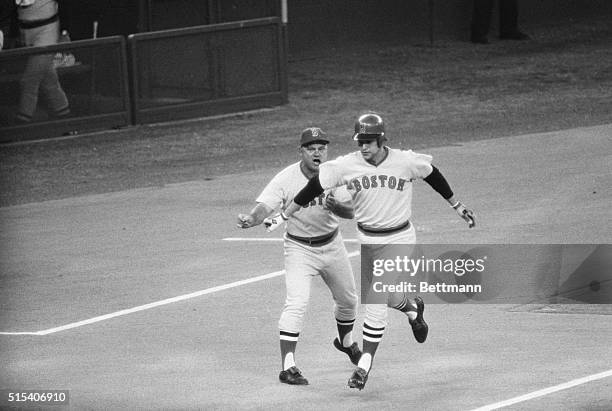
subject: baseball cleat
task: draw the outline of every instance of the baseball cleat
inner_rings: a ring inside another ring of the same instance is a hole
[[[351,362],[355,365],[357,365],[359,360],[361,357],[362,353],[358,346],[358,345],[355,341],[350,347],[344,347],[340,342],[338,338],[335,338],[333,342],[336,349],[347,354]]]
[[[424,307],[424,303],[421,297],[416,297],[415,300],[417,308],[417,316],[415,320],[409,320],[411,326],[413,331],[414,336],[417,342],[424,343],[427,338],[428,332],[428,326],[423,317]]]
[[[364,388],[368,378],[369,372],[366,372],[364,368],[357,367],[351,376],[348,381],[348,386],[351,388],[356,388],[360,390]]]
[[[295,366],[293,366],[288,369],[280,372],[279,376],[279,380],[283,383],[293,385],[308,385],[309,383],[307,379],[302,375],[300,370]]]

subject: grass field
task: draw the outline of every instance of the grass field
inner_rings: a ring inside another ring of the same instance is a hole
[[[349,139],[356,112],[375,108],[387,117],[391,146],[410,147],[432,154],[460,198],[476,210],[479,225],[471,231],[426,184],[415,184],[414,221],[419,243],[504,244],[610,244],[612,138],[612,58],[610,26],[601,24],[532,29],[532,42],[495,42],[486,48],[450,41],[431,46],[393,43],[373,47],[382,64],[363,63],[363,52],[348,49],[320,56],[296,58],[290,65],[290,105],[226,118],[141,127],[71,139],[0,147],[2,186],[0,217],[0,389],[69,389],[71,404],[62,409],[177,409],[357,409],[492,410],[607,410],[612,408],[612,326],[610,305],[537,306],[513,304],[428,304],[425,315],[432,329],[426,344],[415,343],[405,318],[394,312],[365,391],[359,392],[345,387],[353,366],[330,345],[335,333],[330,294],[321,280],[314,282],[309,310],[297,352],[297,361],[312,385],[295,388],[278,383],[279,362],[277,324],[284,297],[281,234],[266,234],[263,229],[240,230],[235,227],[236,213],[248,211],[261,188],[281,167],[294,160],[298,134],[305,125],[319,124],[334,137],[331,156],[355,149]],[[355,273],[360,272],[357,244],[346,242]],[[354,221],[342,223],[344,239],[355,239]]]

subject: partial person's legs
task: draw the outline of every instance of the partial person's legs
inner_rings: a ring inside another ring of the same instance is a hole
[[[412,303],[404,292],[400,304],[388,305],[392,308],[404,313],[408,318],[413,331],[413,334],[417,342],[422,343],[426,341],[428,334],[428,326],[423,317],[424,309],[424,303],[421,297],[416,296]]]
[[[38,54],[29,58],[21,80],[21,93],[16,116],[17,120],[23,122],[28,122],[32,120],[38,104],[39,90],[49,104],[51,116],[63,116],[70,113],[68,101],[64,92],[60,85],[53,63],[53,54]],[[45,46],[57,43],[59,36],[59,23],[57,21],[44,26],[28,29],[22,29],[21,34],[23,44],[30,46]]]
[[[521,32],[518,28],[518,4],[517,0],[499,0],[500,3],[499,8],[500,8],[499,13],[500,23],[499,29],[500,39],[519,40],[525,40],[529,39],[529,36]]]
[[[45,65],[46,69],[40,85],[40,91],[49,109],[49,113],[51,117],[64,117],[70,114],[69,104],[65,93],[61,86],[56,70],[51,61],[51,64]],[[40,36],[52,39],[56,42],[59,40],[59,21],[51,24],[41,27],[41,31]]]
[[[473,0],[473,7],[471,27],[471,35],[470,40],[474,43],[485,44],[489,43],[487,37],[490,27],[490,23],[494,0]]]
[[[362,293],[365,292],[366,312],[363,327],[363,344],[362,355],[355,370],[349,380],[348,387],[363,389],[367,380],[375,354],[384,334],[388,315],[388,306],[405,313],[408,317],[417,341],[423,342],[427,335],[427,331],[420,328],[424,322],[422,315],[424,305],[421,299],[417,297],[413,305],[404,293],[392,293],[376,292],[373,286],[374,272],[372,268],[375,260],[395,260],[399,253],[409,256],[413,255],[416,238],[415,228],[411,225],[408,229],[382,237],[373,237],[358,233],[362,252]],[[395,284],[402,279],[387,271],[377,278],[387,284]],[[371,267],[365,269],[364,265]]]
[[[321,250],[321,256],[327,263],[321,274],[323,279],[330,290],[335,303],[334,308],[334,313],[337,325],[338,337],[334,341],[334,346],[339,350],[347,354],[352,362],[356,365],[361,353],[357,344],[353,340],[352,332],[357,312],[358,299],[354,277],[346,249],[344,248],[342,237],[338,236],[331,244],[325,246],[326,248]]]
[[[49,109],[49,116],[56,118],[60,118],[68,116],[70,112],[69,104],[65,93],[61,86],[55,69],[51,65],[44,76],[40,85],[41,96],[43,97]]]
[[[374,278],[372,270],[363,267],[372,267],[374,261],[384,257],[385,245],[373,243],[381,239],[374,239],[371,244],[367,239],[362,239],[362,271],[361,269],[362,280],[361,284],[362,300],[366,307],[365,315],[363,323],[362,335],[363,341],[362,353],[356,368],[349,379],[348,386],[352,388],[363,389],[368,378],[376,351],[383,337],[387,322],[388,310],[386,302],[387,298],[386,293],[377,293],[372,286]]]
[[[39,89],[44,76],[46,75],[46,67],[52,64],[53,55],[46,54],[31,56],[28,60],[20,82],[21,92],[16,117],[19,122],[27,122],[31,121],[38,105],[38,99]]]
[[[423,317],[424,307],[424,301],[418,296],[411,300],[406,292],[395,292],[389,294],[387,301],[387,305],[403,313],[407,316],[417,342],[422,343],[426,340],[428,333],[428,326]],[[403,237],[398,239],[396,245],[395,249],[412,258],[416,258],[415,253],[415,248],[416,236],[413,229],[404,233]],[[409,273],[403,272],[398,274],[397,278],[395,279],[394,284],[400,285],[404,282],[411,282],[415,277],[411,275],[419,276],[419,273]]]
[[[372,365],[375,354],[379,345],[382,340],[387,322],[388,309],[386,304],[366,304],[366,313],[363,325],[363,346],[361,358],[358,362],[357,367],[349,379],[348,384],[349,388],[356,388],[360,390],[364,388]]]
[[[303,325],[304,317],[309,300],[311,283],[313,277],[318,271],[317,267],[313,265],[313,260],[304,249],[304,248],[288,242],[285,246],[285,269],[286,297],[285,304],[278,323],[279,330],[282,371],[279,376],[280,382],[296,385],[305,385],[309,383],[301,374],[295,363],[295,352],[300,333]]]

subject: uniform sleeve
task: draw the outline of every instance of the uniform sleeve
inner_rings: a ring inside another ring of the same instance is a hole
[[[409,166],[414,178],[419,178],[423,179],[431,174],[433,170],[432,164],[431,164],[433,157],[430,155],[408,151],[408,162]]]
[[[341,164],[338,158],[335,160],[327,161],[319,166],[319,181],[323,189],[326,190],[346,184],[344,183],[342,176]]]
[[[255,202],[263,203],[275,210],[280,206],[284,204],[286,195],[285,191],[281,183],[279,174],[269,182],[257,198]]]

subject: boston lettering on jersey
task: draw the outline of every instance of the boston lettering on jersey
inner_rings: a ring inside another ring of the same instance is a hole
[[[325,194],[321,194],[316,198],[310,201],[310,203],[303,206],[303,208],[307,208],[311,206],[317,206],[315,205],[323,206],[326,196]]]
[[[363,176],[352,179],[347,185],[347,189],[354,189],[357,193],[363,189],[378,188],[378,187],[401,191],[404,190],[405,183],[411,181],[393,176],[381,175],[372,175],[368,176]]]

